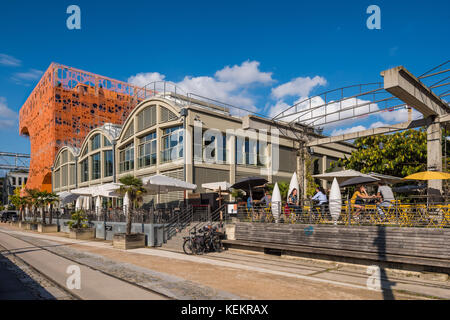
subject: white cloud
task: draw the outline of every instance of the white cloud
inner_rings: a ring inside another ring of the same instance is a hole
[[[278,115],[285,110],[291,106],[282,100],[279,100],[274,106],[270,107],[269,116],[270,117],[272,118]],[[282,120],[287,121],[291,121],[289,120],[294,118],[291,116],[284,119]]]
[[[13,74],[12,80],[19,84],[27,83],[27,82],[36,80],[40,78],[42,76],[43,72],[43,71],[35,69],[29,69],[29,71],[27,72],[18,72]]]
[[[0,54],[0,65],[11,66],[19,66],[21,65],[21,61],[11,56],[4,54]]]
[[[8,129],[14,127],[17,123],[18,118],[18,114],[7,106],[6,98],[2,97],[0,97],[0,130],[3,129]]]
[[[260,72],[259,67],[260,63],[256,61],[244,61],[241,65],[227,66],[215,73],[214,77],[208,76],[185,76],[182,81],[175,84],[186,93],[192,93],[234,105],[239,107],[243,107],[253,112],[257,111],[255,104],[255,98],[248,90],[251,85],[258,84],[265,84],[273,82],[272,73]],[[163,80],[166,76],[156,72],[140,73],[128,78],[128,82],[141,86],[153,81]]]
[[[236,65],[232,67],[227,66],[221,70],[220,70],[215,73],[215,77],[219,80],[223,82],[229,82],[234,83],[240,85],[244,85],[256,83],[261,83],[265,84],[272,83],[273,81],[271,72],[261,72],[259,69],[260,62],[256,61],[244,61],[240,66]]]
[[[352,133],[364,130],[366,130],[366,127],[361,125],[358,125],[358,126],[347,128],[341,129],[337,129],[333,130],[330,136],[342,135],[343,134]]]
[[[369,128],[374,128],[387,127],[391,126],[389,124],[379,121],[372,123]]]
[[[406,108],[395,110],[390,112],[388,108],[386,111],[380,112],[380,116],[381,116],[383,120],[390,122],[396,122],[394,123],[404,122],[408,121],[408,110]],[[418,111],[416,109],[412,108],[412,120],[416,120],[422,118],[422,114]]]
[[[325,78],[318,76],[312,78],[308,77],[299,77],[292,80],[291,81],[278,86],[272,89],[272,94],[275,98],[280,99],[284,97],[290,96],[305,97],[309,96],[311,92],[315,87],[320,86],[324,86],[327,82]]]
[[[142,87],[150,83],[158,81],[161,81],[165,79],[165,75],[161,74],[157,72],[148,72],[146,73],[139,73],[134,76],[132,76],[128,78],[128,82],[137,86]]]

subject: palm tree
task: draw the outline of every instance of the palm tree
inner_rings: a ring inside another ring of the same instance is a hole
[[[40,194],[41,203],[45,209],[50,203],[49,222],[49,224],[52,224],[52,221],[53,205],[59,200],[59,196],[52,192],[45,191],[41,191]],[[45,224],[45,220],[43,217],[43,224]]]
[[[119,179],[122,184],[118,190],[119,193],[125,196],[127,193],[130,200],[131,208],[127,208],[127,213],[126,234],[129,235],[131,234],[132,218],[133,210],[137,206],[137,202],[141,200],[142,196],[146,191],[146,190],[143,186],[142,180],[131,175],[127,175]]]
[[[37,209],[40,205],[40,191],[37,189],[26,189],[26,191],[29,196],[29,205],[33,207],[32,208],[33,222],[35,223],[37,219]]]
[[[24,208],[28,203],[28,201],[26,196],[21,196],[21,192],[22,188],[18,187],[19,188],[14,189],[14,194],[9,196],[9,199],[11,202],[15,207],[15,208],[19,209],[20,215],[20,221],[24,221]]]

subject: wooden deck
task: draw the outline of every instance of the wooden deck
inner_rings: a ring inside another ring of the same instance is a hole
[[[420,228],[408,228],[373,226],[341,226],[292,224],[248,223],[238,222],[235,227],[235,240],[225,240],[226,246],[234,248],[242,248],[288,255],[298,255],[310,257],[330,258],[334,260],[380,262],[395,265],[402,265],[407,268],[415,265],[425,270],[450,273],[450,229]]]

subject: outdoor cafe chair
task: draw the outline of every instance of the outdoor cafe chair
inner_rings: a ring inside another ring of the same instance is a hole
[[[377,208],[377,205],[371,204],[369,204],[364,206],[363,214],[368,214],[368,216],[370,224],[378,224],[382,222],[382,217],[381,217]]]
[[[447,205],[432,205],[428,207],[427,213],[429,217],[429,222],[428,227],[435,227],[442,228],[446,226],[446,225],[450,225],[450,204],[445,204]]]
[[[413,205],[405,204],[401,204],[398,206],[399,212],[399,221],[400,227],[404,226],[408,227],[412,227],[413,226],[414,212],[414,207]]]
[[[386,220],[385,221],[390,224],[396,224],[398,219],[397,220],[399,210],[398,209],[400,202],[399,200],[391,200],[391,205],[389,206],[379,206],[379,207],[382,211],[384,215]]]
[[[271,208],[271,203],[269,203],[269,206],[264,208],[265,213],[264,220],[266,222],[270,223],[274,222],[274,219]]]

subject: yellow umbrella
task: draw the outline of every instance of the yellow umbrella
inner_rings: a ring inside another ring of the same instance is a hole
[[[450,173],[441,172],[437,171],[426,171],[422,172],[419,172],[408,176],[403,178],[405,180],[441,180],[450,179]]]

